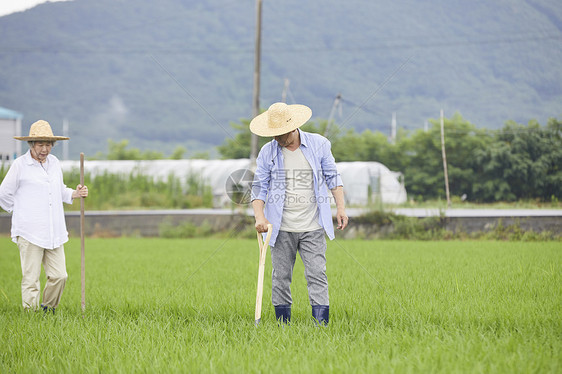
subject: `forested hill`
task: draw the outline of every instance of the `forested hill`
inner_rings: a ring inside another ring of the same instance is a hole
[[[344,128],[379,130],[389,134],[392,112],[396,113],[398,125],[408,129],[422,128],[426,119],[438,117],[440,108],[449,117],[458,112],[478,127],[499,128],[509,119],[524,123],[533,118],[544,124],[548,118],[562,115],[562,7],[559,0],[509,0],[487,1],[437,0],[427,1],[397,0],[367,1],[351,0],[263,1],[261,103],[264,108],[281,99],[286,77],[290,81],[286,91],[287,102],[311,105],[315,118],[329,118],[336,95],[342,93],[341,109],[333,111],[333,119]],[[170,153],[179,144],[193,151],[208,150],[234,134],[229,124],[251,116],[254,60],[255,0],[223,0],[205,1],[183,0],[76,0],[68,2],[46,3],[25,12],[0,17],[0,106],[24,113],[24,133],[39,117],[50,121],[56,133],[61,133],[63,117],[70,121],[71,157],[76,158],[80,150],[90,154],[107,149],[107,139],[130,139],[130,146]]]

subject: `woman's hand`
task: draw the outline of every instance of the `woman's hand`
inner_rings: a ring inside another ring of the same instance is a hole
[[[83,186],[79,184],[78,184],[76,188],[77,189],[73,191],[72,196],[73,199],[84,197],[84,198],[88,196],[88,190],[87,186]]]

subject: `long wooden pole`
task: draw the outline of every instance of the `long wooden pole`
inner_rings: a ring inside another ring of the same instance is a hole
[[[85,235],[84,231],[85,221],[85,206],[84,197],[80,197],[80,224],[81,246],[81,307],[83,314],[85,311],[85,305],[86,307],[85,298]],[[80,185],[84,187],[84,153],[80,153]]]

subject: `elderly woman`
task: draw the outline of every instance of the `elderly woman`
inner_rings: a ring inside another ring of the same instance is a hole
[[[28,141],[30,150],[15,160],[8,171],[0,186],[0,207],[12,214],[11,238],[19,247],[22,271],[22,302],[25,310],[37,310],[39,306],[46,312],[50,311],[54,312],[60,301],[68,275],[66,271],[65,257],[63,245],[68,239],[62,202],[71,204],[74,198],[88,197],[88,190],[86,186],[77,185],[76,191],[66,187],[63,182],[63,176],[59,160],[50,153],[55,141],[70,138],[54,135],[48,122],[40,120],[31,125],[29,136],[15,137],[15,139]],[[43,264],[47,279],[43,294],[43,300],[40,305],[40,283],[41,264]]]

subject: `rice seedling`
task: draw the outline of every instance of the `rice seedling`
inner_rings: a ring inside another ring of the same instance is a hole
[[[80,243],[75,238],[65,246],[69,279],[57,314],[24,313],[20,307],[20,276],[18,248],[4,236],[0,242],[0,372],[11,373],[43,372],[219,372],[445,372],[555,373],[561,371],[562,329],[562,276],[561,272],[562,250],[557,242],[444,241],[329,241],[328,253],[331,314],[328,328],[316,327],[311,317],[302,265],[299,259],[294,270],[292,323],[286,327],[278,327],[270,301],[271,260],[267,260],[262,319],[258,328],[253,325],[258,258],[257,241],[242,239],[88,239],[86,243],[86,313],[82,315],[80,307]]]

